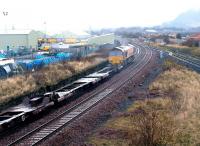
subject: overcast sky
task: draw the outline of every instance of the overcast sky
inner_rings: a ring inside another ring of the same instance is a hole
[[[200,0],[0,0],[0,29],[10,28],[13,26],[17,29],[33,29],[45,31],[45,28],[49,32],[57,32],[63,30],[82,31],[82,30],[101,28],[128,26],[150,26],[162,24],[164,22],[172,20],[176,17],[181,13],[191,9],[200,9]],[[3,11],[8,11],[8,16],[3,16]]]

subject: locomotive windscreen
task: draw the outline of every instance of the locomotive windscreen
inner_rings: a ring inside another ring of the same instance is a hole
[[[122,52],[118,51],[110,51],[109,54],[109,56],[121,56],[122,54]]]

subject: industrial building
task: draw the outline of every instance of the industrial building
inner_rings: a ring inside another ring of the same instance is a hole
[[[114,44],[115,36],[113,33],[111,34],[109,34],[97,36],[92,37],[88,39],[88,44],[91,45],[99,45],[110,44]]]
[[[0,50],[15,49],[17,49],[21,47],[30,48],[37,48],[38,43],[38,39],[44,36],[44,34],[38,31],[24,30],[7,30],[3,32],[0,32]]]
[[[48,37],[44,34],[38,31],[31,30],[33,31],[27,30],[4,30],[4,32],[1,32],[0,30],[0,50],[12,50],[14,51],[20,49],[18,48],[37,49],[38,49],[39,45],[41,50],[41,45],[42,43],[47,44],[54,44],[60,42],[72,44],[76,45],[78,42],[78,44],[87,45],[98,47],[104,45],[113,45],[115,40],[115,35],[113,34],[108,34],[97,36],[91,36],[86,39],[82,40],[74,38],[68,37],[70,38],[51,38],[49,35]]]

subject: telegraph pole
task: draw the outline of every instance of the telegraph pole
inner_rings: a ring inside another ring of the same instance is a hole
[[[3,11],[3,15],[5,18],[5,33],[7,33],[7,25],[6,22],[7,24],[6,20],[6,16],[8,16],[8,11]]]
[[[47,24],[45,20],[43,24],[44,24],[44,26],[45,36],[44,36],[46,40],[47,36]]]

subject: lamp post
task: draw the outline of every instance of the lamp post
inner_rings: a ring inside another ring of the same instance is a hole
[[[47,24],[45,20],[43,24],[44,24],[44,28],[45,34],[44,36],[46,40],[47,37],[47,25],[46,27]]]
[[[7,31],[7,27],[6,20],[6,16],[8,16],[8,12],[7,11],[3,11],[3,16],[5,16],[5,34]]]

